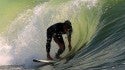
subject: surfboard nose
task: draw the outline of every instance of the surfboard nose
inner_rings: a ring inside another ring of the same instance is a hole
[[[39,60],[35,59],[33,59],[33,62],[41,62]]]

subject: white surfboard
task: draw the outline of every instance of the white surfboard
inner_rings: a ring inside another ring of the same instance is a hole
[[[58,61],[53,60],[45,60],[33,59],[33,62],[37,62],[48,63],[54,63]]]

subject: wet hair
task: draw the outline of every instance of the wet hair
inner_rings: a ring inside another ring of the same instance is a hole
[[[67,19],[64,23],[65,25],[68,29],[71,28],[71,22],[68,20]]]
[[[64,23],[67,25],[70,25],[71,27],[71,22],[68,20],[67,19]]]

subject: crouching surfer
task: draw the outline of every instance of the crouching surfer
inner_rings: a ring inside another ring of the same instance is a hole
[[[50,26],[47,30],[47,40],[46,45],[47,59],[49,60],[53,60],[53,59],[50,54],[51,45],[52,37],[56,44],[57,43],[59,47],[59,48],[55,56],[55,58],[60,59],[61,58],[60,55],[64,52],[65,48],[65,44],[62,36],[63,34],[67,34],[68,44],[69,44],[68,47],[70,52],[72,48],[71,44],[71,40],[72,30],[73,32],[71,22],[68,20],[67,20],[63,23],[55,23],[55,24]]]

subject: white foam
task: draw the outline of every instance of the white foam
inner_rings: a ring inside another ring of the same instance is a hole
[[[9,46],[4,38],[0,37],[0,65],[5,65],[10,64],[10,62],[12,58],[10,55],[10,53],[9,53],[11,49],[11,46]]]

